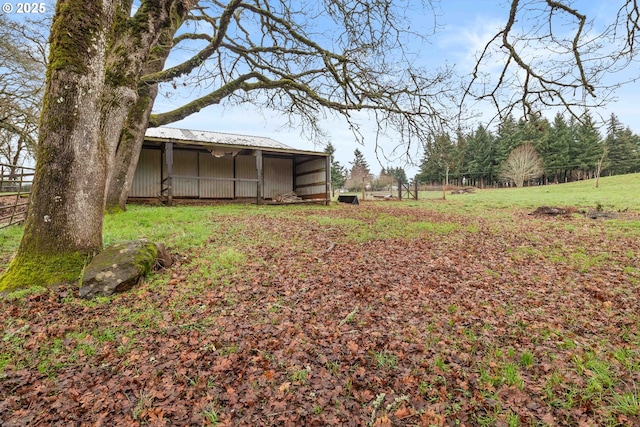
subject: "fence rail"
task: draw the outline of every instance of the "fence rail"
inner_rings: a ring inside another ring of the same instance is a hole
[[[0,229],[15,224],[19,224],[25,220],[28,206],[28,200],[33,182],[35,172],[35,168],[0,163]]]

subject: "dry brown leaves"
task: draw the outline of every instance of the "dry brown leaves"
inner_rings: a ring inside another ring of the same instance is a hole
[[[508,413],[524,424],[599,425],[607,414],[590,399],[567,406],[554,400],[566,395],[569,386],[584,387],[590,374],[576,371],[576,360],[588,352],[608,361],[616,381],[613,390],[626,393],[628,384],[639,383],[638,373],[626,370],[610,356],[613,349],[631,349],[638,341],[640,290],[629,269],[640,269],[638,237],[618,235],[613,240],[600,223],[579,219],[533,218],[520,211],[499,221],[438,213],[423,209],[372,204],[331,209],[299,208],[284,216],[272,215],[212,217],[224,229],[242,230],[242,235],[212,234],[208,245],[188,255],[193,260],[234,240],[248,242],[237,249],[245,255],[246,263],[222,278],[194,280],[194,263],[181,263],[135,292],[102,303],[86,304],[67,296],[69,290],[61,289],[15,301],[0,300],[0,320],[4,326],[3,355],[20,349],[21,357],[9,359],[0,378],[0,423],[5,426],[48,425],[93,425],[394,426],[477,425],[481,419],[491,419],[503,426]],[[356,242],[348,240],[349,226],[337,219],[352,218],[373,225],[382,214],[408,221],[453,222],[461,225],[457,232]],[[505,368],[516,364],[521,382],[509,384]],[[519,363],[523,352],[534,356],[530,367]],[[639,422],[638,417],[620,415],[621,425]],[[336,219],[336,224],[315,221],[318,216]],[[555,372],[562,381],[549,382]]]

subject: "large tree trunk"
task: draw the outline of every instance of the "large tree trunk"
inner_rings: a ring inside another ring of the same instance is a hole
[[[126,210],[126,204],[130,188],[133,181],[149,118],[157,92],[157,84],[150,87],[143,87],[138,93],[138,99],[128,116],[117,147],[115,164],[108,182],[106,201],[106,212],[113,213]]]
[[[164,0],[142,1],[134,17],[130,17],[131,2],[119,0],[88,1],[84,0],[58,0],[51,32],[51,43],[47,82],[43,103],[35,177],[24,234],[17,252],[8,269],[0,278],[0,291],[36,285],[47,285],[77,280],[84,264],[102,248],[102,228],[108,179],[114,164],[116,149],[129,110],[136,100],[140,75],[159,36],[177,18],[181,21],[194,4],[185,0]]]
[[[106,44],[113,21],[114,10],[110,1],[90,2],[83,0],[59,1],[52,27],[50,63],[41,119],[36,170],[25,229],[19,248],[9,268],[0,280],[0,291],[25,286],[41,285],[74,280],[84,261],[102,248],[102,227],[104,203],[104,182],[110,162],[108,142],[101,134],[101,124],[104,119],[114,119],[105,102],[105,74]]]
[[[153,105],[158,94],[158,83],[140,85],[138,92],[138,100],[129,113],[117,147],[115,164],[107,185],[106,211],[112,213],[126,210],[126,203],[136,169]],[[143,75],[146,75],[162,71],[173,44],[172,40],[182,21],[181,19],[173,21],[173,25],[164,30],[157,45],[151,53],[149,60],[144,69]]]

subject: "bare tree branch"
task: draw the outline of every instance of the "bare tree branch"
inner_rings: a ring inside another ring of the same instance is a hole
[[[142,84],[161,83],[161,95],[171,98],[176,90],[172,88],[177,77],[197,95],[171,111],[156,112],[150,119],[151,127],[179,120],[208,106],[224,102],[229,105],[248,103],[265,107],[281,112],[290,118],[290,125],[298,126],[310,135],[323,135],[319,123],[328,111],[340,114],[347,120],[356,138],[362,140],[357,112],[375,115],[378,123],[375,131],[382,133],[394,131],[409,145],[451,121],[453,101],[453,71],[447,68],[426,70],[413,68],[403,43],[407,37],[419,37],[403,28],[404,13],[411,3],[382,0],[355,3],[333,0],[320,4],[293,4],[283,1],[258,1],[228,4],[214,1],[202,1],[194,19],[199,28],[186,27],[190,39],[206,40],[206,44],[193,56],[175,66],[142,78]]]
[[[497,117],[504,117],[517,108],[522,110],[522,117],[549,107],[559,107],[567,109],[576,119],[580,118],[585,108],[599,107],[611,100],[615,90],[629,81],[612,81],[611,76],[629,65],[635,57],[635,42],[640,16],[636,0],[623,0],[613,22],[592,21],[569,1],[555,0],[511,0],[508,17],[503,27],[488,41],[479,55],[471,79],[467,85],[460,107],[471,100],[488,101],[495,109]],[[498,73],[491,69],[496,62],[501,65]],[[636,75],[629,80],[634,81],[640,76]]]

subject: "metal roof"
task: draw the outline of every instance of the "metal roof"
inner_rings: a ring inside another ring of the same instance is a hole
[[[181,142],[200,145],[220,145],[238,148],[263,149],[274,151],[282,152],[305,153],[317,155],[326,155],[326,153],[314,151],[299,150],[270,138],[264,137],[234,134],[209,131],[205,131],[173,128],[167,127],[147,128],[145,135],[146,139],[159,140],[170,140],[173,142]]]

